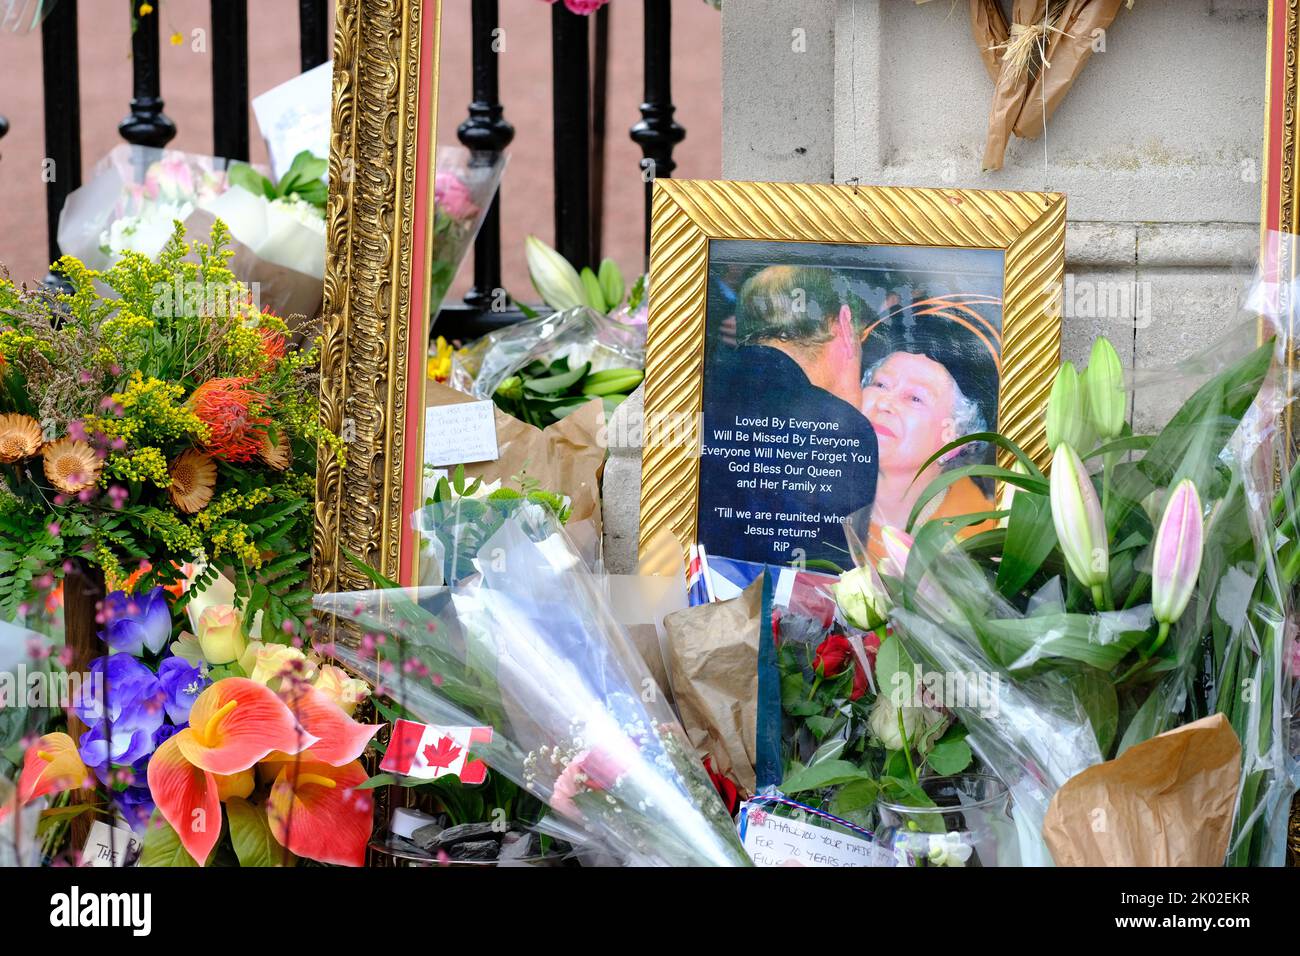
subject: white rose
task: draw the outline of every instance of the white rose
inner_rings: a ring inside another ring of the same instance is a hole
[[[869,726],[873,736],[888,750],[902,750],[905,745],[900,731],[898,715],[899,709],[882,693],[877,699],[869,718]],[[944,719],[943,715],[927,708],[904,706],[902,710],[904,727],[908,742],[915,745],[919,735],[935,723]]]

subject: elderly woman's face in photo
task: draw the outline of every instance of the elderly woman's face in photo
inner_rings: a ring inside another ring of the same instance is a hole
[[[877,434],[881,467],[917,469],[943,445],[955,438],[954,418],[957,395],[956,383],[943,365],[923,355],[896,351],[880,363],[863,389],[862,410]]]

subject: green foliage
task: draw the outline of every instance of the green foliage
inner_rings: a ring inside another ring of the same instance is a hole
[[[295,156],[289,168],[276,184],[246,163],[232,163],[228,172],[230,182],[257,196],[262,196],[271,201],[278,199],[296,197],[324,211],[328,196],[327,185],[323,178],[328,166],[328,160],[314,156],[309,150],[303,150]]]
[[[608,369],[592,373],[589,362],[571,369],[566,356],[547,363],[536,359],[504,380],[492,396],[496,405],[513,416],[539,428],[544,428],[574,412],[596,398],[601,398],[608,416],[641,382],[645,375],[640,369],[630,368]],[[592,285],[599,285],[593,275],[589,280]]]
[[[279,844],[272,834],[265,808],[255,806],[245,799],[232,797],[225,801],[225,811],[233,848],[241,867],[264,867],[293,866],[298,861],[295,856]]]
[[[98,272],[67,256],[56,265],[72,289],[67,295],[19,291],[0,281],[0,411],[35,417],[46,441],[82,441],[102,466],[93,486],[62,493],[45,474],[39,454],[0,468],[0,615],[15,617],[17,608],[41,598],[33,583],[48,574],[59,578],[68,559],[99,568],[113,590],[136,572],[138,589],[176,584],[186,563],[204,561],[210,566],[192,593],[200,593],[223,571],[235,579],[238,602],[261,608],[267,633],[302,627],[309,610],[308,555],[317,442],[340,448],[338,437],[324,433],[318,422],[318,350],[292,346],[283,320],[257,312],[229,267],[228,232],[218,220],[207,242],[186,243],[180,223],[156,259],[126,252],[112,268]],[[173,497],[175,464],[185,453],[202,453],[218,468],[211,494],[180,505]],[[200,398],[198,389],[220,380],[214,390],[263,424],[220,441],[217,434],[234,408]],[[248,444],[288,446],[281,458],[248,454]],[[321,169],[300,155],[291,173],[311,180]],[[222,388],[242,387],[243,397],[234,398]]]

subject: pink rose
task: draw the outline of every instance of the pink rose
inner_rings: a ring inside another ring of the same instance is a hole
[[[478,214],[478,207],[473,203],[469,189],[460,178],[451,173],[437,173],[435,181],[435,205],[457,221],[465,221]]]
[[[580,821],[584,817],[574,801],[577,796],[586,791],[604,791],[614,786],[624,771],[623,764],[606,751],[588,750],[578,754],[569,762],[556,781],[550,801],[552,808],[566,817]]]
[[[579,822],[584,818],[575,802],[576,796],[585,789],[585,775],[582,769],[582,761],[587,756],[585,752],[571,760],[557,779],[549,802],[553,809],[565,817]]]

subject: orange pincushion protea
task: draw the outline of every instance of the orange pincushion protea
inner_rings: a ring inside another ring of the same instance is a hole
[[[258,330],[262,340],[262,350],[268,361],[272,364],[277,363],[285,357],[287,349],[287,341],[285,335],[278,331],[263,327]]]
[[[99,479],[102,462],[86,442],[65,437],[45,446],[42,451],[45,475],[60,492],[74,494],[93,487]]]
[[[173,462],[170,470],[171,484],[169,488],[169,497],[178,510],[187,514],[196,514],[212,500],[217,478],[217,468],[211,457],[195,449],[187,449]]]
[[[33,456],[39,452],[43,442],[43,437],[39,423],[32,417],[20,414],[0,414],[0,463],[11,464]]]
[[[254,406],[260,407],[266,396],[246,388],[254,379],[242,378],[213,379],[199,386],[190,398],[190,405],[196,416],[209,428],[209,437],[203,449],[213,456],[234,463],[246,463],[257,457],[262,447],[270,419],[255,415]]]

